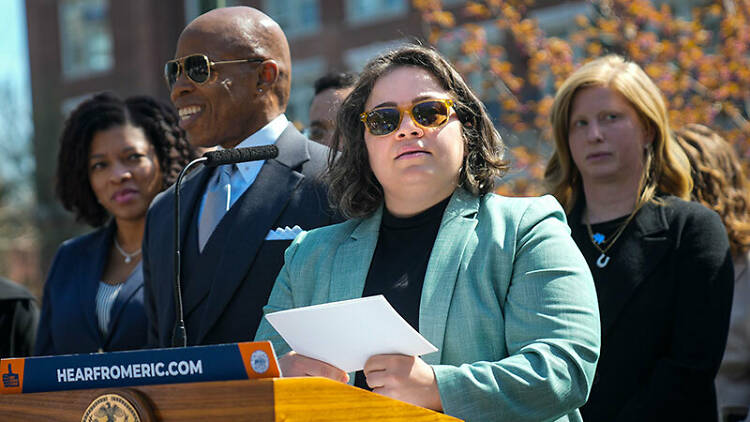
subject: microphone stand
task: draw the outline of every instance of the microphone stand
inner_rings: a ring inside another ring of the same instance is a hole
[[[173,332],[172,339],[172,347],[187,347],[187,338],[184,317],[181,288],[181,253],[180,230],[180,187],[182,179],[189,169],[194,165],[208,160],[206,156],[195,159],[182,169],[175,183],[175,192],[174,241],[174,248],[175,252],[174,261],[174,279],[175,285],[173,289],[176,309],[176,321]]]
[[[180,188],[183,177],[191,167],[198,163],[205,163],[206,167],[212,168],[219,165],[232,164],[249,161],[259,161],[276,158],[279,153],[278,149],[274,144],[254,147],[239,148],[207,152],[202,156],[192,161],[182,169],[175,183],[175,197],[174,204],[175,208],[174,225],[174,248],[175,252],[174,261],[174,295],[176,320],[172,337],[172,347],[187,347],[187,337],[184,316],[181,287],[181,259],[180,224]]]

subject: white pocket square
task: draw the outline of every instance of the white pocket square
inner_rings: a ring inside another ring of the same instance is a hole
[[[269,232],[264,240],[292,240],[299,234],[303,232],[300,226],[296,225],[291,228],[287,226],[283,228],[280,227],[270,231]]]

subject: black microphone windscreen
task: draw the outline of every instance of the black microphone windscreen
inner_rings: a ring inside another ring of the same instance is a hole
[[[204,166],[213,167],[220,165],[231,164],[252,161],[258,161],[272,159],[277,157],[279,153],[278,148],[274,145],[264,145],[260,146],[228,149],[207,152],[202,156],[208,159],[204,162]]]

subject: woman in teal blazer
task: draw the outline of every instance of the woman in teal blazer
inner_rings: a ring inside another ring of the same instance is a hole
[[[300,234],[288,249],[265,313],[381,293],[439,351],[425,356],[381,355],[370,357],[361,375],[353,378],[326,363],[295,354],[264,318],[255,338],[272,340],[285,376],[325,376],[343,381],[357,379],[376,392],[468,420],[539,421],[546,420],[581,421],[577,408],[587,399],[599,352],[600,327],[595,291],[587,265],[570,237],[562,209],[553,198],[527,199],[505,198],[491,193],[495,179],[507,168],[501,154],[503,144],[480,103],[455,70],[438,53],[424,47],[410,46],[386,53],[370,62],[339,112],[334,151],[343,146],[339,159],[330,159],[329,179],[332,198],[350,221]]]

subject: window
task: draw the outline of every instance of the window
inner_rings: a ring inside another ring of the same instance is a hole
[[[369,23],[374,19],[379,19],[390,18],[406,14],[408,10],[408,2],[405,0],[346,0],[346,10],[347,20],[352,23],[359,24]]]
[[[567,38],[571,32],[575,32],[577,28],[576,17],[580,15],[591,16],[593,11],[591,5],[586,2],[567,4],[542,8],[538,10],[530,12],[530,17],[536,19],[540,28],[549,36],[553,36],[563,38]]]
[[[320,28],[321,24],[320,14],[318,0],[264,0],[264,11],[280,25],[284,31],[287,37],[292,38],[316,32]]]
[[[300,122],[306,125],[308,122],[309,112],[309,108],[314,92],[314,83],[316,79],[323,75],[326,71],[326,64],[324,59],[320,57],[316,57],[307,59],[294,61],[292,73],[292,84],[290,98],[286,113],[287,118],[291,121],[296,122]]]
[[[63,119],[67,119],[74,110],[84,101],[89,99],[93,97],[96,93],[89,92],[84,94],[66,98],[61,101],[60,108],[61,114]]]
[[[344,54],[343,59],[348,69],[354,72],[360,72],[369,60],[388,50],[396,48],[407,43],[407,41],[401,40],[391,40],[393,41],[378,42],[348,50]]]
[[[60,4],[59,14],[61,37],[61,52],[63,73],[66,78],[74,79],[108,71],[114,66],[113,47],[113,42],[110,25],[108,19],[108,0],[63,0]]]
[[[190,22],[200,15],[210,10],[217,8],[234,6],[242,4],[239,0],[184,0],[185,20],[186,24]]]

